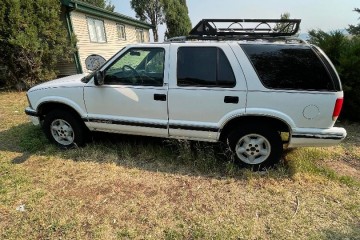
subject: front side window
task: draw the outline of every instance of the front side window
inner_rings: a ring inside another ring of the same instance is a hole
[[[101,20],[93,18],[88,17],[87,20],[88,27],[90,39],[91,42],[105,43],[106,41],[106,37],[105,33],[104,22]]]
[[[144,41],[144,31],[141,29],[136,29],[136,38],[138,43],[143,43]]]
[[[105,70],[105,84],[114,85],[130,85],[153,86],[163,86],[164,58],[165,52],[163,48],[132,48],[123,54],[123,55],[113,62],[113,64]]]
[[[319,58],[309,46],[290,45],[280,44],[242,44],[241,46],[252,63],[261,81],[265,87],[275,89],[288,89],[316,91],[324,90],[333,91],[334,87],[333,81],[329,73],[324,65]]]
[[[221,87],[235,87],[236,82],[234,74],[230,64],[225,54],[220,48],[214,47],[180,47],[178,51],[177,74],[177,82],[178,86]]]
[[[117,32],[118,40],[126,40],[126,37],[125,26],[120,24],[117,24]]]

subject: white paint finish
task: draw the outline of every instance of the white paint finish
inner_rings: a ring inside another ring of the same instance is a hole
[[[297,128],[293,129],[293,135],[307,136],[308,137],[300,138],[291,138],[289,143],[289,147],[312,147],[310,146],[319,147],[332,146],[337,144],[339,143],[346,137],[347,133],[345,129],[343,128],[336,127],[332,127],[332,128],[325,129],[307,128]],[[332,137],[341,137],[338,139],[325,139],[327,138],[331,138]],[[315,138],[308,138],[310,137],[317,137]]]
[[[303,116],[307,119],[311,120],[316,118],[319,117],[320,113],[320,111],[318,107],[316,106],[318,105],[311,104],[313,105],[309,105],[304,108],[303,112]]]
[[[290,126],[290,135],[295,134],[301,135],[305,134],[306,138],[290,138],[289,147],[306,146],[326,146],[336,144],[342,140],[324,139],[333,136],[346,136],[346,131],[341,128],[333,128],[332,114],[336,99],[344,96],[342,92],[320,92],[275,90],[267,89],[261,84],[255,71],[237,42],[188,42],[188,43],[154,44],[141,44],[129,46],[117,54],[111,61],[115,60],[131,47],[161,47],[165,49],[165,57],[164,86],[158,87],[108,85],[102,86],[95,86],[93,80],[86,84],[82,83],[81,78],[85,75],[76,75],[41,84],[29,90],[28,95],[33,107],[37,109],[40,104],[47,102],[56,102],[65,104],[76,110],[82,118],[98,119],[115,123],[110,125],[103,122],[87,122],[86,124],[91,130],[131,134],[205,141],[217,141],[220,133],[215,130],[223,128],[229,120],[242,116],[265,116],[280,119]],[[214,46],[219,47],[224,51],[230,62],[237,80],[235,88],[177,87],[177,51],[180,46]],[[172,125],[204,128],[205,131],[188,130],[176,128],[168,130],[168,124]],[[224,96],[239,96],[239,104],[224,103]],[[154,101],[154,94],[163,94],[167,95],[167,101]],[[100,69],[103,70],[112,63],[108,62]],[[152,124],[161,125],[165,128],[152,127]],[[143,126],[130,126],[137,123]],[[207,127],[215,131],[206,131]],[[316,139],[308,136],[318,137]]]
[[[246,103],[246,84],[243,72],[233,52],[227,43],[206,42],[204,43],[175,43],[171,45],[170,60],[171,65],[169,73],[169,125],[185,125],[207,127],[214,127],[221,128],[223,117],[226,115],[232,115],[232,112],[239,111],[245,111]],[[218,47],[222,49],[230,62],[237,82],[236,86],[232,88],[206,87],[181,87],[177,86],[177,73],[176,68],[178,47]],[[170,136],[181,137],[188,137],[193,138],[195,133],[199,136],[200,132],[169,128],[169,132]],[[239,98],[239,103],[224,103],[225,96],[235,96]],[[213,134],[210,139],[215,139]],[[207,133],[201,133],[206,137]]]
[[[67,87],[67,88],[72,87],[83,87],[85,84],[81,82],[81,79],[86,75],[84,74],[76,74],[78,75],[74,75],[61,78],[46,82],[43,83],[35,86],[31,88],[28,92],[29,93],[31,93],[35,91],[48,88],[52,88]]]
[[[335,139],[321,139],[303,138],[294,138],[288,146],[288,148],[307,147],[327,147],[336,145],[340,143],[344,139],[333,140]]]
[[[329,128],[333,126],[334,122],[332,116],[336,99],[343,96],[343,92],[315,92],[285,91],[269,90],[264,92],[256,91],[249,91],[248,96],[247,114],[257,112],[260,114],[265,111],[273,111],[282,113],[290,118],[285,120],[293,127],[311,128]],[[318,108],[320,113],[315,118],[309,119],[305,118],[303,114],[304,108],[310,105],[316,105]],[[257,111],[252,109],[262,109]],[[293,124],[289,123],[293,122]]]
[[[167,101],[158,101],[154,100],[154,94],[163,94],[167,96],[167,84],[160,87],[144,86],[118,85],[111,85],[95,86],[92,79],[84,89],[84,100],[85,100],[89,118],[120,121],[137,122],[145,124],[159,124],[167,125],[168,119]],[[143,133],[149,135],[168,137],[168,129],[148,127],[145,132],[143,127],[133,127],[117,124],[118,125],[107,124],[103,126],[106,131],[114,131],[138,134]],[[169,71],[168,54],[168,45],[158,44],[141,44],[134,47],[149,47],[153,48],[157,47],[164,48],[165,52],[165,57],[164,72]],[[124,53],[133,46],[131,45],[116,55],[113,59],[115,62]],[[112,63],[110,61],[100,69],[103,71]],[[95,128],[97,123],[87,123],[91,128]],[[168,76],[164,73],[164,83],[168,82]]]
[[[52,102],[59,103],[67,105],[71,107],[78,112],[81,117],[86,117],[86,111],[83,98],[83,88],[85,84],[81,82],[81,78],[85,75],[79,74],[51,81],[38,85],[30,89],[27,94],[31,102],[32,107],[37,110],[41,104]]]
[[[89,118],[120,121],[127,121],[151,124],[162,123],[167,125],[167,101],[154,101],[154,94],[167,94],[167,89],[164,87],[145,87],[123,86],[116,85],[100,86],[95,86],[90,83],[84,90],[84,98],[85,100]],[[121,132],[124,128],[122,125],[106,124],[110,126],[103,125],[104,129],[109,130],[113,130]],[[152,128],[151,132],[155,135],[167,136],[168,133],[167,129]],[[128,129],[127,133],[131,133],[142,132],[143,129],[139,128],[131,128],[127,125],[125,129]],[[96,124],[94,123],[89,123],[88,125],[95,128]]]

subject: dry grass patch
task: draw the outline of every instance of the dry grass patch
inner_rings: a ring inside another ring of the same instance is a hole
[[[84,148],[61,151],[49,144],[39,129],[30,125],[22,112],[26,104],[24,93],[0,93],[1,118],[0,143],[0,239],[211,239],[360,239],[360,185],[356,178],[331,168],[327,162],[343,162],[344,151],[357,164],[359,147],[355,142],[346,142],[342,145],[331,148],[310,148],[294,150],[287,154],[283,163],[275,169],[258,173],[245,169],[239,169],[233,164],[216,155],[216,146],[208,144],[194,144],[158,139],[107,135],[97,136]],[[24,212],[15,209],[24,204]],[[360,129],[359,125],[355,125],[355,130]],[[4,107],[6,103],[14,106]]]

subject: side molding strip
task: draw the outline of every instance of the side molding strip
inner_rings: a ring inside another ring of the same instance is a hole
[[[151,128],[168,129],[168,124],[148,123],[132,121],[118,120],[100,119],[92,118],[86,119],[88,118],[84,118],[82,119],[86,122],[101,123],[105,124],[124,125],[130,126],[147,127]],[[219,130],[218,128],[214,127],[197,126],[187,125],[169,125],[170,129],[177,129],[188,130],[199,131],[214,132],[218,132]]]

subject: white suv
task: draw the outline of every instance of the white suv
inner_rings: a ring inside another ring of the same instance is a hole
[[[260,167],[268,166],[277,162],[281,156],[283,147],[326,146],[337,144],[346,137],[346,129],[333,127],[341,109],[343,94],[339,78],[334,67],[324,53],[318,48],[298,39],[290,38],[287,34],[273,28],[266,30],[255,27],[250,32],[248,28],[230,30],[212,27],[215,20],[204,20],[191,31],[192,35],[187,40],[180,38],[164,43],[140,44],[127,46],[116,54],[96,71],[86,76],[81,74],[67,77],[41,84],[28,90],[29,107],[25,109],[35,125],[41,123],[46,136],[54,143],[64,148],[83,144],[87,130],[214,142],[222,141],[230,147],[238,161],[245,164]],[[297,31],[299,20],[287,20]],[[284,24],[283,20],[271,20],[277,24]],[[241,20],[243,24],[255,20]]]

